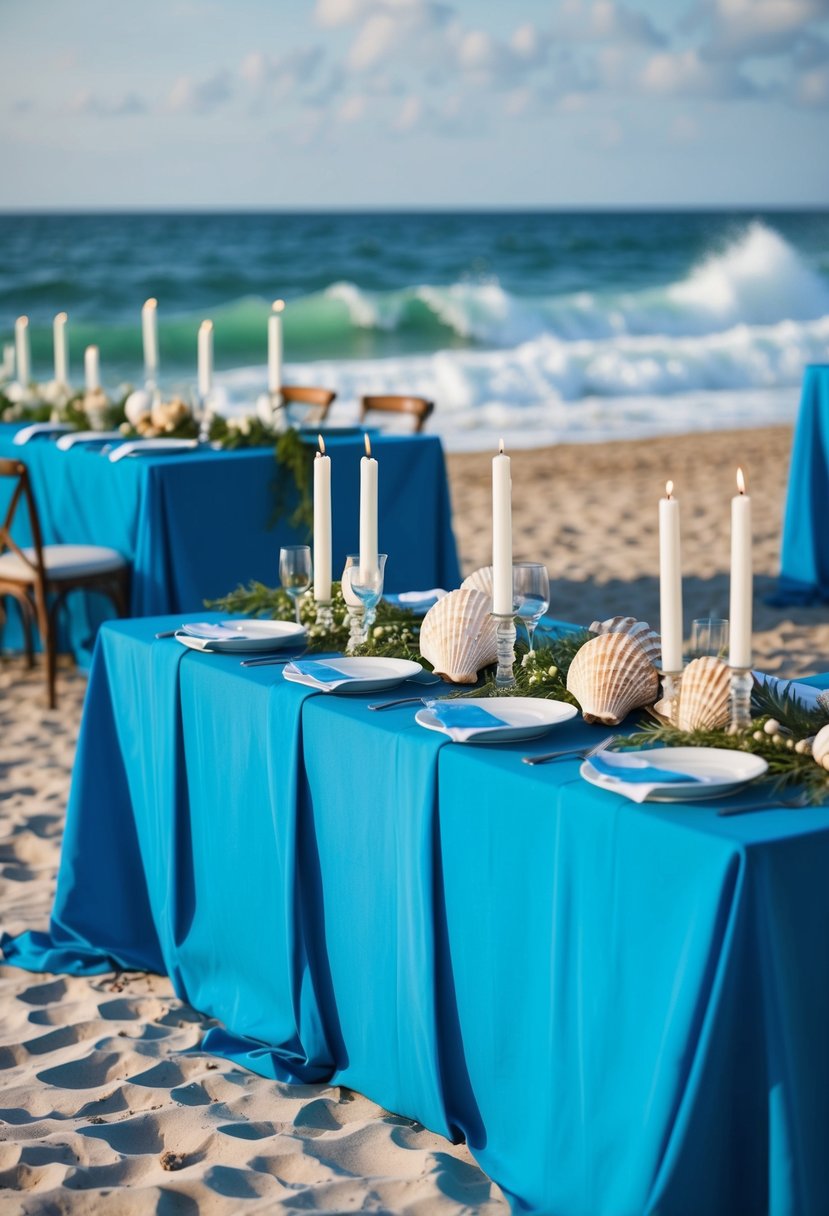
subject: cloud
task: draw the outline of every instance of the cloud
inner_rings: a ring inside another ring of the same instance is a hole
[[[808,109],[822,109],[829,108],[829,64],[825,64],[797,74],[792,83],[789,96],[790,101],[797,106]]]
[[[683,113],[678,115],[673,119],[668,132],[669,143],[684,145],[696,142],[700,139],[701,133],[699,125],[695,119],[687,114]]]
[[[187,75],[181,76],[174,82],[167,99],[167,108],[174,112],[201,115],[210,113],[230,99],[233,93],[233,82],[230,72],[222,71],[201,81]]]
[[[705,57],[715,59],[739,59],[756,56],[771,56],[785,54],[794,48],[814,23],[828,19],[829,9],[826,0],[701,0],[693,16],[694,21],[706,30],[706,39],[703,52]]]
[[[148,108],[144,99],[135,92],[128,92],[115,99],[109,99],[103,98],[89,89],[84,89],[77,93],[70,102],[69,108],[76,113],[100,117],[136,116],[146,113]]]
[[[639,78],[639,85],[644,93],[668,96],[698,97],[716,99],[740,99],[758,96],[758,88],[741,73],[738,66],[728,62],[716,63],[703,61],[694,49],[667,51],[655,54],[647,62]]]
[[[611,0],[564,0],[553,20],[553,34],[558,39],[589,43],[593,42],[624,43],[645,46],[655,46],[664,45],[665,39],[646,15]]]
[[[320,46],[310,45],[276,56],[270,55],[260,50],[250,52],[241,62],[239,73],[242,84],[248,87],[258,99],[279,99],[298,94],[305,98],[317,85],[317,76],[324,60],[324,52]]]
[[[344,124],[351,124],[362,118],[366,110],[366,98],[360,94],[354,94],[345,98],[338,108],[336,114],[338,121]]]
[[[330,28],[353,24],[361,17],[370,5],[370,0],[317,0],[314,10],[314,20],[317,25],[326,28]]]

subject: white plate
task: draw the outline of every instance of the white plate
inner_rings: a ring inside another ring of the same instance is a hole
[[[100,431],[89,430],[87,431],[78,431],[62,435],[57,441],[57,448],[64,451],[71,450],[74,446],[92,443],[109,443],[113,441],[123,439],[122,433],[118,430]]]
[[[226,623],[231,626],[239,626],[247,636],[236,638],[229,634],[228,639],[212,639],[206,640],[188,635],[179,630],[175,635],[176,640],[187,647],[201,651],[227,653],[252,652],[271,652],[299,642],[305,637],[305,628],[293,622],[256,619],[235,619]]]
[[[561,701],[528,697],[493,697],[473,701],[506,721],[503,727],[482,728],[464,741],[480,743],[522,741],[539,737],[555,726],[574,717],[577,712],[575,706]],[[441,724],[430,709],[423,707],[415,716],[416,722],[425,728],[449,735],[449,730]]]
[[[12,442],[16,445],[22,445],[39,436],[65,433],[73,431],[72,425],[67,423],[44,422],[31,424],[22,428],[15,433]]]
[[[115,447],[109,454],[109,461],[115,462],[130,456],[156,455],[181,452],[198,448],[200,442],[196,439],[155,438],[149,439],[129,440]]]
[[[751,781],[763,775],[768,769],[767,761],[758,756],[736,750],[712,748],[680,747],[647,749],[647,761],[653,768],[664,768],[674,772],[687,772],[695,777],[708,779],[704,783],[691,781],[687,784],[676,782],[650,785],[643,801],[678,802],[707,799],[735,793]],[[580,775],[591,784],[632,798],[637,783],[627,783],[597,772],[586,760],[580,767]]]
[[[395,687],[423,671],[421,664],[406,660],[366,656],[362,657],[327,658],[319,660],[327,666],[335,669],[352,678],[332,689],[327,689],[309,677],[300,675],[283,669],[284,678],[291,682],[303,684],[321,691],[331,691],[341,694],[358,694],[375,692]],[[308,655],[302,660],[309,662],[314,660],[314,655]]]

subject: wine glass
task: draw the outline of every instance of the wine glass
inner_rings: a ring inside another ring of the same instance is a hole
[[[387,554],[378,554],[376,565],[361,566],[359,555],[352,554],[347,557],[342,579],[343,596],[348,607],[351,620],[351,632],[348,648],[352,650],[366,642],[376,617],[376,609],[382,595],[384,582],[384,572]]]
[[[693,619],[692,626],[690,652],[692,658],[707,656],[723,657],[727,654],[729,638],[729,623],[727,619],[713,617]]]
[[[310,588],[312,580],[312,560],[310,547],[306,545],[285,546],[280,549],[279,568],[281,585],[290,597],[294,600],[296,620],[297,624],[301,624],[301,613],[300,598]]]
[[[550,593],[548,572],[545,566],[540,563],[521,562],[513,564],[513,588],[515,611],[526,627],[530,653],[534,647],[533,639],[536,628],[544,613],[548,610]]]

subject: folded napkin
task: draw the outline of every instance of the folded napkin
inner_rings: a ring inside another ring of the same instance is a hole
[[[758,672],[753,672],[754,679],[759,684],[766,687],[775,694],[780,695],[787,692],[799,701],[803,707],[809,710],[817,709],[820,704],[819,700],[822,690],[813,686],[799,682],[782,680],[774,676]]]
[[[183,624],[179,630],[191,637],[205,641],[212,641],[249,640],[251,635],[239,626],[225,623],[196,622]]]
[[[431,607],[447,594],[446,590],[440,587],[421,591],[408,591],[397,594],[389,593],[383,596],[387,603],[414,611],[424,611]]]
[[[506,721],[480,706],[466,702],[440,700],[434,701],[424,699],[424,703],[433,715],[454,741],[465,742],[470,738],[507,725]]]
[[[687,773],[683,773],[661,768],[630,754],[603,751],[591,756],[587,762],[600,775],[611,778],[619,787],[618,792],[638,803],[644,802],[655,788],[672,783],[695,784],[705,784],[710,779]]]
[[[342,671],[334,666],[318,660],[297,660],[287,663],[284,669],[284,673],[299,676],[301,682],[324,691],[331,691],[360,677]]]

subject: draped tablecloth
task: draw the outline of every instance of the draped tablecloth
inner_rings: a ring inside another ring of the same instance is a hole
[[[209,451],[128,458],[112,464],[99,450],[80,446],[64,452],[52,440],[39,438],[19,447],[11,441],[20,424],[0,424],[0,457],[23,459],[29,469],[46,543],[100,544],[119,550],[132,564],[131,616],[197,610],[205,599],[218,597],[252,578],[274,586],[278,581],[279,545],[306,541],[283,518],[273,527],[276,479],[287,475],[277,467],[272,448],[221,452]],[[443,453],[438,436],[376,436],[372,442],[379,462],[379,547],[388,553],[387,590],[456,586],[460,579]],[[362,437],[338,437],[329,432],[327,443],[332,460],[332,478],[334,578],[338,578],[347,555],[358,547],[359,461],[364,449]],[[96,627],[113,609],[100,596],[77,593],[71,596],[66,643],[81,661],[88,664]],[[12,606],[2,646],[17,648],[21,640],[16,606]],[[16,540],[30,542],[25,511],[18,510]],[[0,521],[10,497],[10,486],[0,480]]]
[[[795,429],[788,485],[782,543],[780,580],[772,601],[779,605],[829,602],[829,363],[806,366],[801,401]]]
[[[577,760],[532,768],[520,763],[522,752],[595,740],[596,730],[575,719],[532,745],[460,746],[415,725],[413,706],[371,714],[365,696],[325,696],[283,680],[280,667],[243,669],[236,657],[195,653],[151,636],[173,620],[106,624],[99,636],[84,713],[51,928],[3,941],[7,961],[36,970],[90,973],[118,966],[168,972],[180,996],[224,1024],[209,1030],[202,1046],[280,1080],[341,1082],[447,1136],[465,1137],[480,1164],[507,1192],[516,1211],[595,1216],[647,1213],[811,1215],[829,1210],[829,959],[829,807],[717,818],[715,804],[638,806],[579,780]]]

